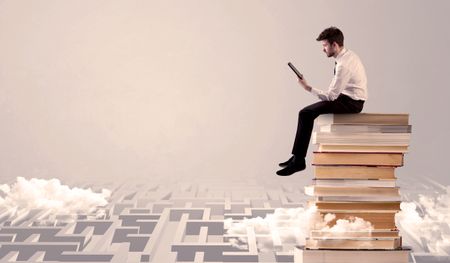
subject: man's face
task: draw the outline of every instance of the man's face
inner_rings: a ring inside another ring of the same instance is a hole
[[[331,57],[335,55],[336,53],[336,48],[335,50],[336,43],[335,45],[331,45],[327,40],[322,40],[321,43],[322,41],[323,50],[329,58],[330,57]]]

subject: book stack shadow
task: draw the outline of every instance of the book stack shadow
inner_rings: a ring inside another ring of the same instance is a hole
[[[401,197],[396,182],[395,169],[404,165],[404,155],[408,150],[411,132],[411,127],[408,114],[385,114],[362,113],[358,114],[329,114],[320,116],[316,121],[316,129],[312,135],[312,142],[319,146],[313,154],[313,161],[314,177],[312,185],[305,187],[305,193],[313,197],[307,205],[315,206],[323,222],[312,228],[302,250],[301,262],[318,262],[322,263],[335,262],[376,262],[393,263],[408,262],[409,254],[409,249],[402,247],[402,239],[395,223],[395,215],[400,209]],[[335,227],[339,219],[342,226]]]

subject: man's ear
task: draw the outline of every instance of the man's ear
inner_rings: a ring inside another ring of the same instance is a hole
[[[338,42],[332,42],[331,46],[332,46],[333,49],[336,49],[340,46],[336,43]]]

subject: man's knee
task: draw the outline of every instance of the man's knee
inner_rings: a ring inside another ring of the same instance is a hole
[[[316,107],[317,107],[316,105],[317,103],[313,104],[312,104],[305,107],[301,110],[300,109],[300,113],[308,114],[316,111]]]
[[[313,119],[313,120],[319,116],[319,115],[329,111],[330,106],[334,102],[326,101],[322,101],[310,105],[302,109],[299,113],[299,117],[302,118]]]
[[[363,106],[362,104],[357,110],[357,114],[358,113],[362,112],[364,104],[363,102]]]
[[[314,110],[308,109],[307,107],[300,110],[299,115],[300,118],[303,119],[314,119],[317,114]]]

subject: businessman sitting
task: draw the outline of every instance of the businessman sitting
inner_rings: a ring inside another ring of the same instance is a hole
[[[310,86],[305,79],[298,79],[299,84],[307,91],[317,96],[321,101],[308,106],[304,108],[299,112],[298,125],[291,158],[287,161],[279,164],[283,168],[276,173],[281,176],[288,176],[296,172],[304,170],[306,167],[305,159],[313,127],[314,121],[319,115],[323,114],[358,113],[362,111],[364,103],[367,99],[367,80],[364,67],[357,55],[344,47],[344,37],[342,31],[335,27],[331,27],[326,29],[320,34],[316,40],[322,42],[323,50],[327,56],[335,58],[335,63],[334,76],[327,91],[321,91]]]

